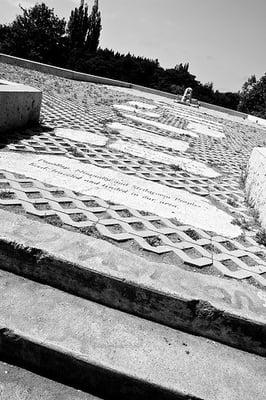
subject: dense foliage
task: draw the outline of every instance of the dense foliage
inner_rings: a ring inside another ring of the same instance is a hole
[[[244,84],[240,93],[240,100],[238,108],[241,111],[250,114],[255,115],[262,118],[266,118],[266,72],[258,81],[255,76],[256,75],[252,75]]]
[[[72,10],[68,22],[55,15],[54,9],[49,9],[44,3],[38,4],[26,10],[20,6],[22,12],[10,25],[0,25],[0,52],[24,58],[73,69],[79,71],[129,82],[177,94],[183,94],[186,87],[191,87],[193,91],[193,97],[203,101],[265,117],[266,95],[266,75],[257,82],[253,77],[244,85],[241,93],[222,93],[218,91],[214,91],[212,83],[201,84],[189,71],[189,63],[179,64],[172,68],[165,69],[161,67],[158,61],[142,57],[137,57],[131,54],[121,54],[112,50],[99,48],[99,40],[102,27],[100,13],[97,0],[95,0],[90,12],[87,3],[81,0],[80,6]]]
[[[54,64],[64,55],[66,47],[65,32],[66,23],[64,19],[58,18],[54,13],[53,9],[49,9],[43,2],[42,4],[38,4],[28,10],[21,7],[22,15],[18,15],[14,21],[9,25],[0,25],[0,52],[1,52],[42,62]]]

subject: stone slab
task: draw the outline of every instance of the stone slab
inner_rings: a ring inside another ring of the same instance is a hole
[[[114,132],[117,132],[122,135],[122,136],[144,141],[144,142],[151,143],[155,145],[160,146],[167,148],[172,148],[176,150],[181,152],[185,152],[189,148],[189,144],[188,142],[175,139],[151,133],[147,131],[135,128],[119,123],[114,122],[106,126]]]
[[[157,108],[156,105],[153,105],[137,101],[129,101],[128,104],[132,105],[132,106],[145,109],[149,110],[153,110]]]
[[[100,400],[99,398],[89,394],[54,381],[27,370],[4,362],[0,362],[0,399],[3,400]]]
[[[211,127],[209,127],[201,123],[198,123],[190,122],[187,127],[187,129],[197,133],[220,139],[225,138],[225,134]]]
[[[42,93],[38,90],[28,86],[17,84],[10,82],[8,85],[7,81],[0,81],[0,134],[2,134],[16,128],[22,128],[30,124],[34,124],[39,122],[40,113],[42,97]]]
[[[245,184],[249,202],[250,202],[258,212],[260,221],[264,229],[266,229],[266,147],[262,148],[258,147],[253,149],[249,161],[247,171],[247,178]]]
[[[177,329],[181,329],[220,341],[262,355],[266,355],[266,297],[265,292],[245,283],[220,278],[187,271],[176,266],[151,262],[120,249],[105,241],[44,224],[4,211],[0,211],[0,268],[28,277],[83,297],[159,322]]]
[[[186,130],[169,125],[161,123],[156,121],[148,120],[144,118],[136,116],[129,114],[123,114],[123,116],[127,119],[131,120],[138,123],[142,123],[142,124],[155,127],[165,131],[167,131],[181,135],[183,135],[190,136],[194,138],[198,138],[198,135],[194,132]]]
[[[104,306],[25,279],[2,271],[0,283],[0,299],[1,303],[0,318],[0,352],[2,356],[26,363],[32,367],[37,367],[55,374],[69,377],[69,383],[89,391],[97,392],[104,397],[122,399],[161,399],[248,400],[253,399],[264,400],[266,392],[266,358],[247,353],[198,337],[169,328]]]
[[[77,142],[86,143],[97,146],[105,146],[108,141],[107,137],[96,134],[95,133],[82,130],[73,129],[61,128],[56,128],[54,131],[56,136],[62,138]]]
[[[172,165],[180,167],[180,168],[193,174],[207,177],[211,178],[215,178],[221,175],[203,163],[195,161],[191,159],[183,157],[169,155],[162,152],[152,150],[143,146],[133,143],[129,143],[123,140],[118,140],[109,145],[109,148],[117,150],[129,154],[146,159],[162,163],[168,165]]]
[[[0,152],[0,169],[15,172],[19,171],[26,176],[58,187],[69,188],[80,193],[94,196],[139,210],[154,213],[162,217],[175,218],[184,223],[230,237],[238,237],[241,233],[240,227],[232,224],[233,218],[229,214],[213,205],[209,200],[181,189],[170,188],[158,183],[148,181],[139,177],[129,176],[121,172],[88,164],[82,163],[78,160],[68,158],[63,156],[30,154],[11,152]]]

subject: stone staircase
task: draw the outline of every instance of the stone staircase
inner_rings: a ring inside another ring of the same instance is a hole
[[[266,396],[265,322],[253,313],[240,312],[234,315],[230,307],[219,309],[217,302],[197,301],[197,314],[189,315],[189,308],[195,309],[195,297],[178,298],[175,292],[157,287],[151,288],[146,276],[141,280],[140,258],[130,255],[131,261],[127,258],[123,251],[101,240],[87,238],[83,235],[72,233],[16,215],[0,211],[1,232],[0,237],[0,356],[2,360],[25,368],[89,393],[87,399],[91,399],[95,396],[105,399],[146,399],[263,400]],[[128,270],[130,261],[132,269],[136,269],[140,281],[136,282]],[[122,272],[124,267],[128,280],[115,275],[115,270]],[[101,261],[109,258],[105,271],[100,271]],[[114,281],[119,282],[118,290],[114,292]],[[80,397],[73,392],[67,399]],[[111,264],[113,276],[108,275]],[[75,253],[78,245],[81,256]],[[154,269],[153,279],[159,276]],[[85,267],[92,273],[84,274]],[[166,268],[165,264],[161,264],[160,269]]]

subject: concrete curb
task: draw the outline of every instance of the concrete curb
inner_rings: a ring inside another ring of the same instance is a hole
[[[238,350],[154,323],[63,292],[53,288],[2,271],[0,279],[0,356],[7,360],[49,375],[56,379],[67,382],[75,387],[107,399],[121,399],[196,400],[249,400],[254,398],[261,400],[265,399],[266,385],[265,379],[266,363],[265,358]]]
[[[237,282],[185,271],[175,266],[148,262],[144,259],[122,250],[107,242],[31,220],[5,211],[0,211],[0,268],[52,286],[84,298],[179,329],[216,340],[241,349],[261,355],[266,355],[266,311],[264,300],[265,292]]]

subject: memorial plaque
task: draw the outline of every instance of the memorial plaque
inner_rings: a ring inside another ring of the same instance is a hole
[[[120,133],[122,136],[134,139],[142,140],[146,142],[157,146],[161,146],[167,148],[171,148],[178,151],[184,152],[189,148],[189,143],[180,140],[169,138],[164,136],[151,133],[147,132],[147,131],[125,125],[118,123],[112,123],[107,125],[112,131]]]
[[[212,204],[207,200],[183,190],[174,189],[133,176],[129,176],[120,172],[99,167],[62,156],[19,154],[15,152],[2,152],[0,156],[0,168],[12,172],[19,172],[31,178],[59,187],[67,188],[87,195],[96,196],[105,200],[114,202],[135,209],[150,212],[165,218],[175,218],[185,224],[191,225],[223,235],[234,237],[241,235],[241,229],[237,226],[231,224],[232,217]]]
[[[213,178],[220,176],[220,174],[208,167],[204,164],[187,158],[169,155],[161,152],[155,151],[140,145],[126,142],[122,140],[119,140],[114,143],[112,143],[109,147],[116,150],[131,154],[135,156],[154,161],[159,162],[164,164],[177,166],[193,174],[201,175],[206,177]]]

